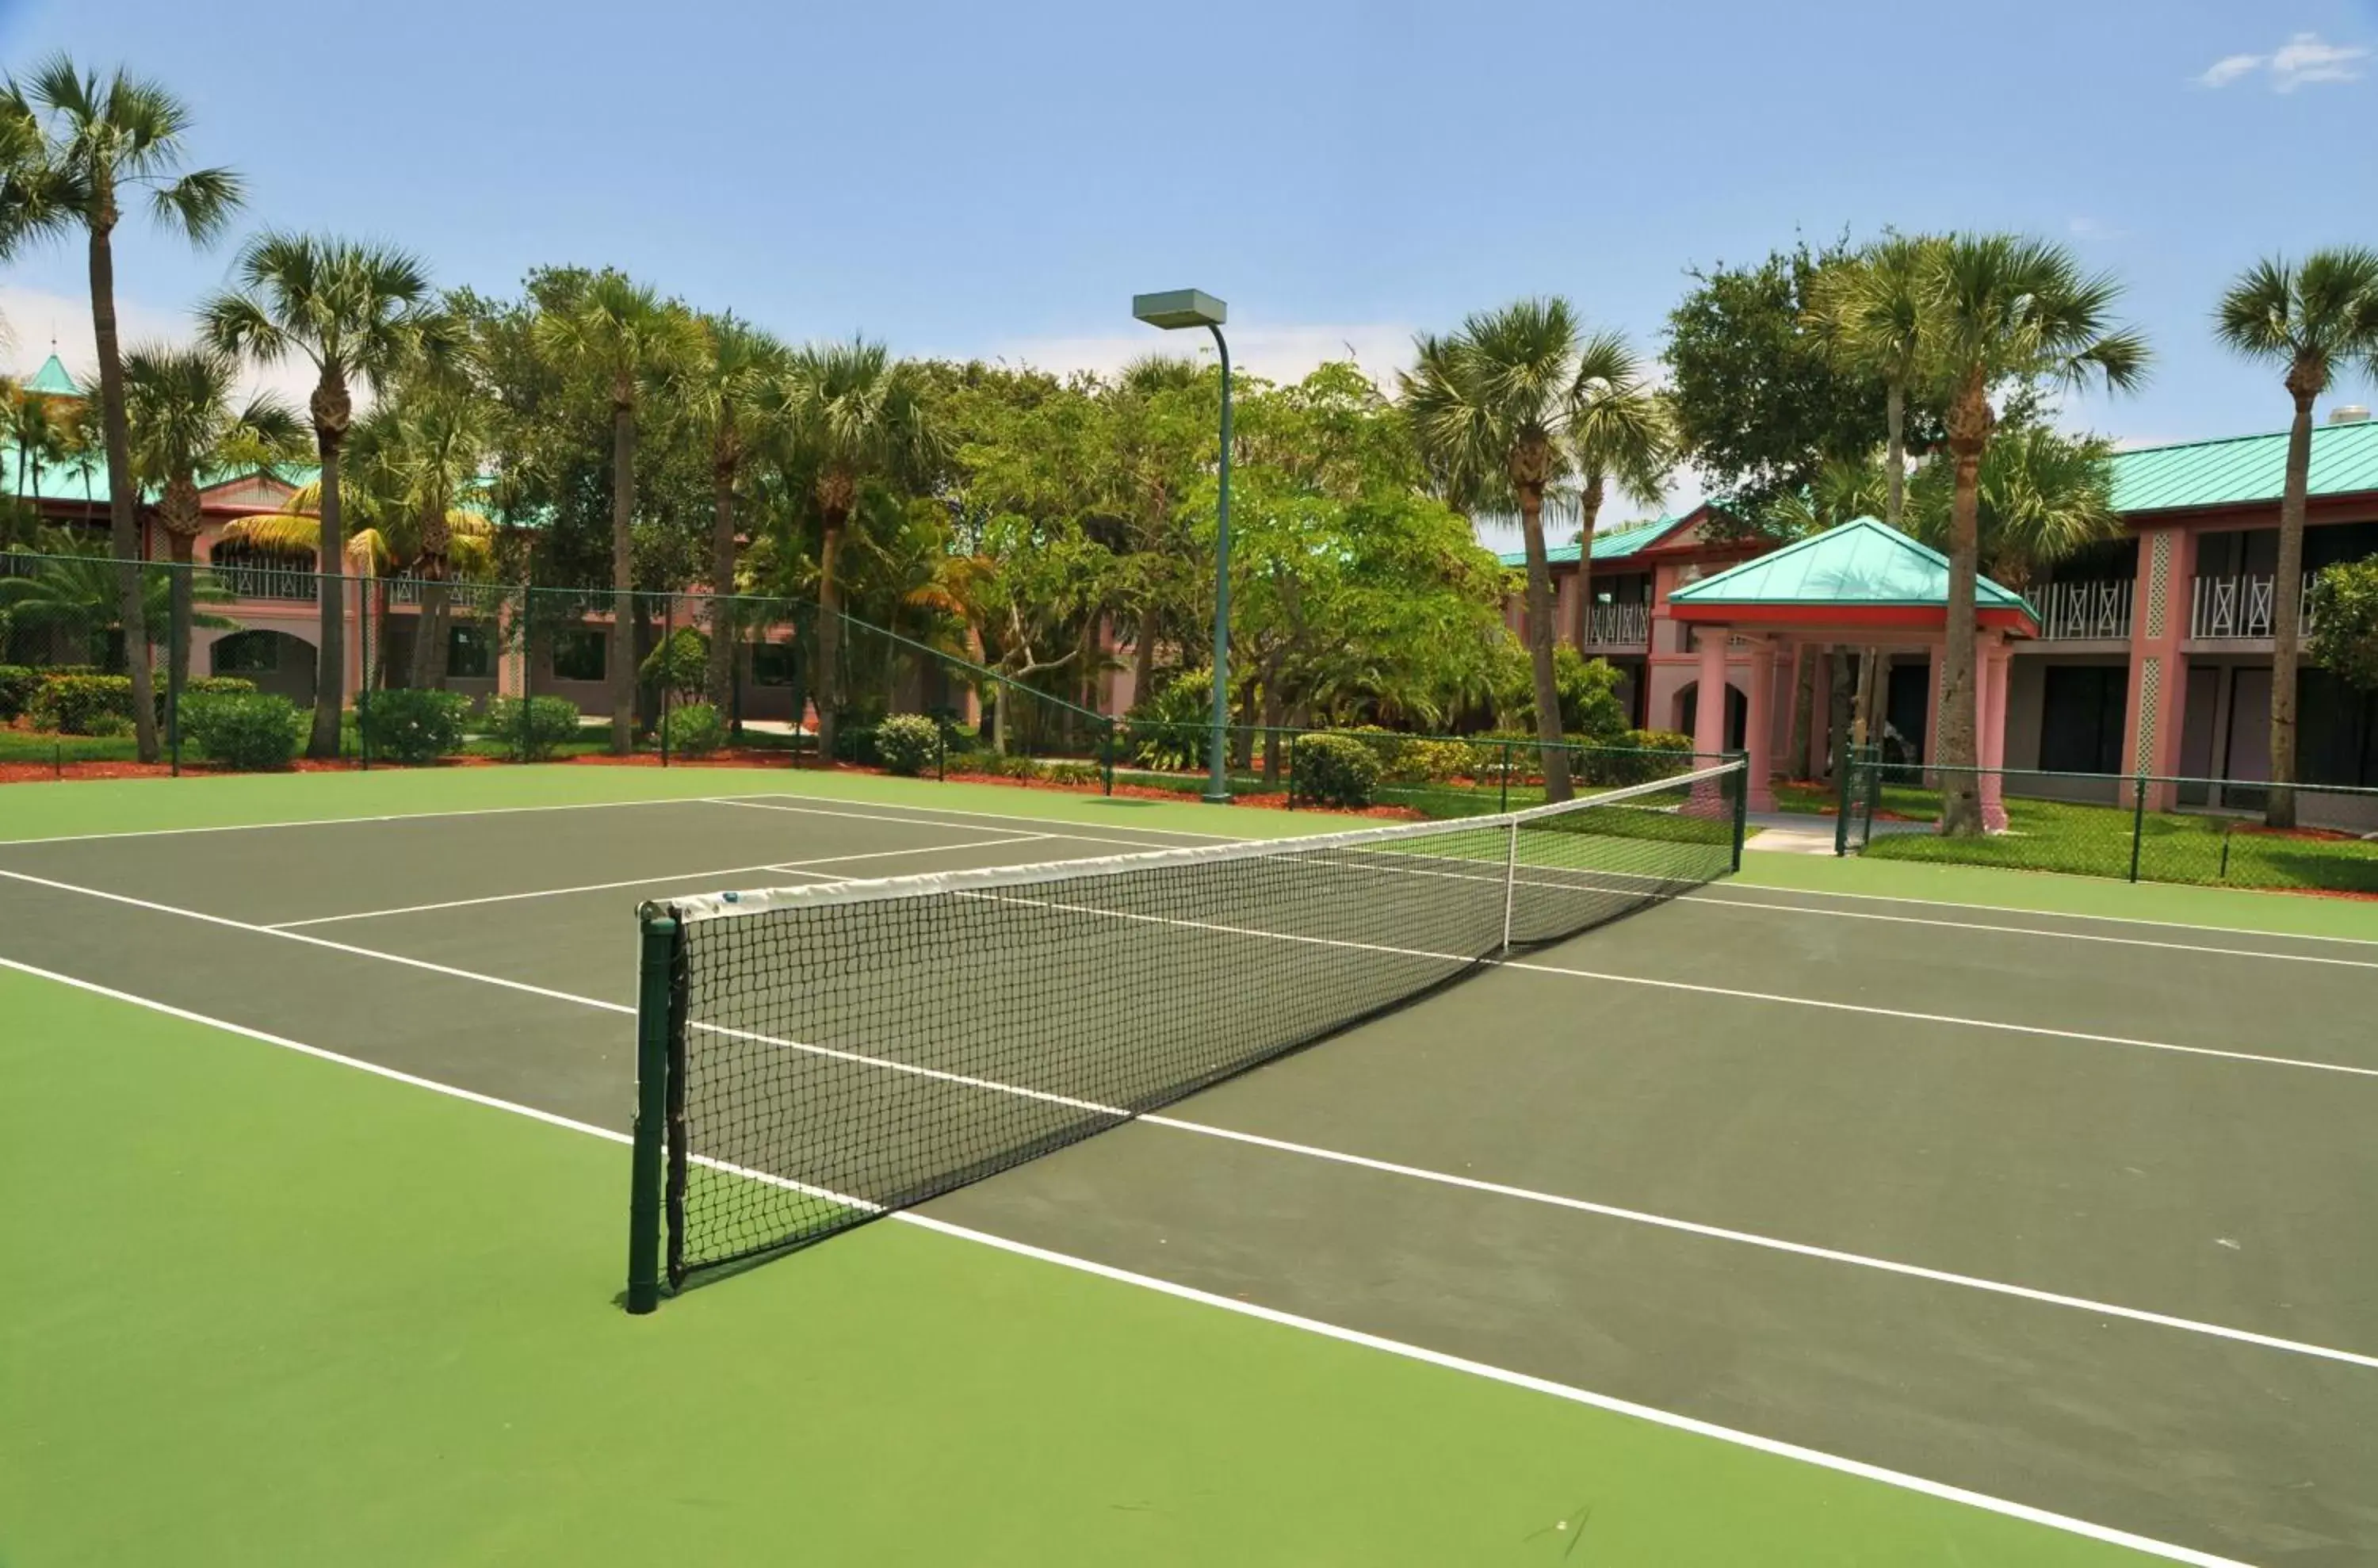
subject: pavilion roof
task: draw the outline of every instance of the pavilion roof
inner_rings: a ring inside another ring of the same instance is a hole
[[[1680,607],[1838,607],[1847,609],[1946,608],[1950,571],[1946,557],[1873,517],[1862,517],[1699,580],[1671,594],[1670,604]],[[1986,577],[1976,579],[1976,608],[1980,610],[2012,610],[2029,616],[2029,608],[2020,596]]]

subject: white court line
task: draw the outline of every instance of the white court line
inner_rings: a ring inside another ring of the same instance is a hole
[[[2039,919],[2086,921],[2283,940],[2332,943],[2378,947],[2378,939],[2204,924],[2196,923],[2076,912],[1919,898],[1741,883],[1727,884],[1759,892],[1792,896],[1916,904],[1933,908],[1974,910],[1994,913],[2028,916]],[[2255,889],[2228,888],[2217,890],[2269,898],[2300,897]]]
[[[1687,894],[1679,901],[1820,916],[1939,927],[1958,931],[2010,934],[2059,940],[2129,946],[2155,949],[2278,961],[2288,961],[2378,970],[2378,960],[2179,942],[1954,920],[1935,919],[1735,898]]]
[[[791,872],[814,865],[981,848],[1046,839],[1052,835],[1034,833],[949,844],[816,858],[794,862],[763,862],[691,873],[643,877],[590,885],[532,890],[269,923],[263,928],[280,932],[322,924],[640,887],[692,882],[763,871]]]
[[[129,830],[61,835],[27,838],[0,839],[0,852],[20,846],[178,836],[435,820],[486,815],[705,803],[702,797],[672,797],[609,802],[572,802],[521,806],[460,809],[447,811]]]
[[[2059,1306],[2306,1356],[2378,1369],[2378,1357],[2166,1314],[1771,1237],[1514,1188],[1278,1140],[1182,1118],[1146,1116],[1171,1129],[1264,1146],[1678,1231]],[[111,893],[55,883],[14,872],[0,871],[5,876],[144,909],[300,942],[632,1018],[634,1007],[289,932],[279,931]],[[981,1078],[694,1020],[700,1031],[856,1064],[894,1073],[1059,1104],[1126,1122],[1134,1117],[1126,1109]],[[986,900],[1069,910],[1075,907],[976,894]],[[1465,963],[1447,955],[1384,948],[1368,949]],[[1339,947],[1369,946],[1301,936],[1292,940]],[[1236,935],[1278,935],[1232,928],[1212,927]],[[1156,917],[1125,917],[1177,925]]]
[[[911,1211],[886,1215],[893,1222],[1243,1317],[1551,1397],[1741,1448],[2200,1568],[2250,1568],[2249,1564],[2065,1514],[1485,1363],[1263,1306],[987,1233]],[[623,1146],[632,1142],[628,1134],[431,1080],[0,956],[0,968],[455,1099]],[[705,1159],[706,1165],[879,1212],[879,1206]]]
[[[702,799],[701,803],[924,826],[960,827],[965,824],[927,822],[909,817],[888,816],[868,812],[834,810],[823,807],[777,803],[750,799],[714,797]],[[990,813],[966,813],[970,815],[1004,821],[1029,822],[1043,829],[1056,829],[1044,834],[1048,837],[1152,850],[1169,848],[1141,840],[1066,831],[1073,825],[1064,819],[1027,818]],[[1178,837],[1194,837],[1237,842],[1226,836],[1153,828],[1134,831],[1160,832]],[[1283,844],[1294,844],[1294,837],[1277,840]],[[919,810],[942,810],[946,808],[911,808]]]

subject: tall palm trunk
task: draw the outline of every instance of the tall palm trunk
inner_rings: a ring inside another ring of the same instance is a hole
[[[416,570],[423,585],[415,623],[408,685],[416,690],[443,689],[446,678],[445,643],[449,599],[447,583],[450,547],[450,525],[441,498],[434,496],[423,505],[419,525],[420,549]]]
[[[842,593],[836,571],[846,517],[839,510],[827,509],[823,516],[818,606],[816,675],[813,697],[818,709],[818,753],[821,762],[832,762],[837,730],[839,626]],[[1001,751],[1004,751],[1005,722],[1009,705],[1003,691],[998,711]]]
[[[1537,732],[1543,746],[1542,763],[1547,802],[1566,801],[1570,795],[1567,756],[1562,745],[1561,720],[1555,676],[1553,605],[1549,569],[1542,525],[1543,488],[1541,484],[1521,483],[1518,488],[1527,565],[1526,629],[1531,658]]]
[[[612,712],[611,754],[630,755],[634,741],[636,675],[634,654],[632,523],[634,504],[634,468],[637,433],[633,404],[616,397],[613,404],[612,572],[614,595],[608,672]]]
[[[174,568],[171,580],[171,628],[169,633],[168,715],[177,718],[179,699],[186,687],[189,673],[195,542],[202,525],[201,505],[194,475],[178,473],[168,482],[159,512],[167,532]]]
[[[734,594],[737,550],[735,534],[735,488],[737,466],[731,411],[724,413],[714,457],[714,517],[711,544],[710,586],[713,597],[707,629],[709,637],[705,682],[709,701],[723,715],[731,706],[735,651],[727,597]]]
[[[1893,529],[1904,529],[1905,480],[1904,389],[1895,377],[1886,383],[1886,523]],[[1854,731],[1860,743],[1874,743],[1880,740],[1880,720],[1887,718],[1888,655],[1876,645],[1862,649]]]
[[[2287,380],[2295,404],[2287,452],[2273,602],[2273,647],[2270,706],[2269,776],[2272,784],[2265,809],[2266,826],[2291,829],[2297,823],[2297,793],[2286,786],[2297,780],[2297,721],[2303,550],[2314,402],[2325,384],[2324,367],[2299,360]]]
[[[343,629],[346,606],[343,570],[345,540],[342,520],[341,460],[350,406],[342,377],[327,368],[311,399],[321,472],[318,559],[318,636],[314,711],[306,754],[318,760],[339,755],[344,692]]]
[[[160,754],[148,633],[144,609],[135,489],[130,465],[129,433],[114,296],[111,233],[116,215],[113,188],[102,188],[89,232],[89,275],[101,387],[102,424],[111,487],[110,522],[111,551],[118,561],[118,613],[123,628],[138,759],[155,762]]]
[[[1940,758],[1949,771],[1942,778],[1941,832],[1957,836],[1978,836],[1983,830],[1977,766],[1976,641],[1976,605],[1978,567],[1978,471],[1993,422],[1985,390],[1976,377],[1963,388],[1949,412],[1947,435],[1953,476],[1940,723]]]
[[[1604,491],[1603,479],[1598,475],[1589,476],[1580,492],[1580,517],[1581,525],[1577,578],[1576,646],[1582,655],[1591,639],[1593,611],[1592,540]]]

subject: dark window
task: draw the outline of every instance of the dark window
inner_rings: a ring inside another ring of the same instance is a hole
[[[753,684],[763,686],[791,686],[795,680],[796,651],[794,645],[788,643],[769,643],[757,645],[752,650],[751,668]]]
[[[2108,774],[2120,772],[2128,675],[2124,666],[2086,667],[2051,666],[2046,669],[2039,766],[2046,771]]]
[[[2378,693],[2359,691],[2324,669],[2308,668],[2300,674],[2300,777],[2304,782],[2350,786],[2378,785]]]
[[[450,678],[477,679],[491,676],[494,668],[493,651],[487,630],[480,626],[456,625],[448,630],[447,673]]]
[[[608,633],[604,630],[593,628],[578,628],[560,631],[555,638],[554,670],[557,679],[579,681],[602,681],[606,677]]]
[[[280,637],[272,632],[242,632],[224,638],[214,645],[210,663],[215,673],[225,675],[270,674],[280,669]]]

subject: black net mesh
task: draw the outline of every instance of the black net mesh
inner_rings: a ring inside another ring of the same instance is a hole
[[[1044,865],[690,899],[667,907],[682,923],[674,1017],[669,1263],[672,1277],[803,1242],[944,1192],[1116,1124],[1427,994],[1506,953],[1558,941],[1725,874],[1735,862],[1740,764],[1629,790],[1509,815]]]

